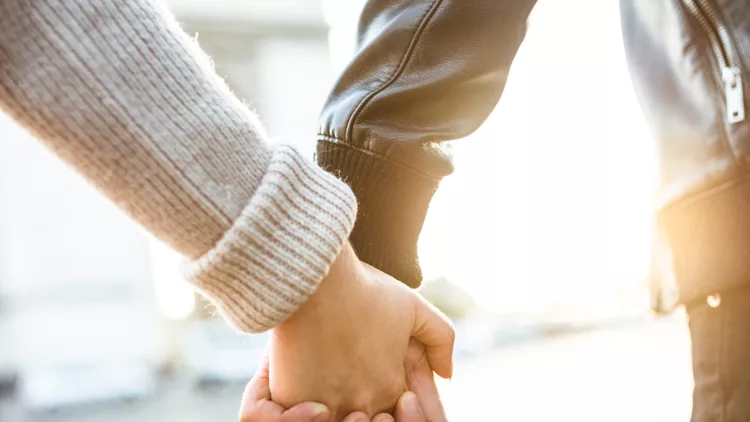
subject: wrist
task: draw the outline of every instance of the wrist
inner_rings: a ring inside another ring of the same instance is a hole
[[[277,326],[275,330],[278,333],[293,333],[298,336],[303,331],[310,333],[311,326],[317,326],[316,333],[324,328],[328,330],[342,328],[345,324],[328,324],[329,321],[335,322],[338,317],[351,318],[356,311],[354,304],[353,298],[362,298],[368,282],[362,264],[358,259],[350,244],[346,241],[341,251],[325,276],[309,299],[304,303],[285,321]]]

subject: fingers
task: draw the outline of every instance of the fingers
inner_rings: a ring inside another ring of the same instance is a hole
[[[243,405],[257,402],[263,399],[270,400],[269,375],[269,360],[268,356],[264,356],[260,361],[258,369],[253,377],[246,387],[243,396]]]
[[[455,339],[455,332],[452,324],[447,317],[420,296],[415,295],[415,325],[413,329],[412,336],[418,340],[426,347],[426,351],[430,366],[436,373],[444,378],[448,378],[452,377],[453,365],[453,350]]]
[[[426,422],[428,421],[423,414],[418,403],[417,397],[414,393],[407,391],[400,398],[396,406],[395,414],[395,418],[388,414],[379,414],[372,419],[372,422]],[[368,416],[361,412],[357,412],[348,416],[343,422],[369,422]]]
[[[288,410],[284,411],[283,407],[269,400],[263,399],[259,401],[244,407],[240,414],[240,422],[328,422],[331,416],[330,412],[326,406],[318,403],[308,402],[298,405]],[[369,422],[369,418],[364,420]]]
[[[243,396],[239,416],[239,422],[327,422],[330,418],[330,411],[325,405],[311,402],[303,403],[288,410],[270,400],[269,373],[269,363],[268,358],[264,356],[255,375],[246,387]]]
[[[409,343],[405,365],[406,382],[408,390],[412,392],[417,396],[419,404],[426,420],[432,422],[446,422],[447,418],[445,412],[437,387],[432,369],[427,360],[423,346],[413,339]]]
[[[273,420],[282,414],[284,408],[270,401],[270,392],[268,375],[269,373],[269,362],[268,357],[264,356],[259,365],[259,367],[255,374],[244,390],[239,413],[239,420],[242,422],[253,422],[265,420]]]
[[[368,416],[364,413],[360,412],[356,412],[347,416],[342,422],[370,422],[370,420]]]
[[[416,395],[408,390],[402,395],[397,404],[395,412],[395,418],[396,422],[427,422],[419,406]]]
[[[434,422],[447,422],[447,417],[437,389],[432,371],[428,368],[429,372],[417,374],[409,384],[409,388],[417,395],[418,399],[419,405],[427,421]]]

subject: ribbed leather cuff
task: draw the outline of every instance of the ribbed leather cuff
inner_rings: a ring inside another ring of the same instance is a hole
[[[310,297],[326,274],[346,241],[355,220],[357,210],[355,197],[346,185],[301,156],[292,147],[280,146],[274,150],[270,165],[259,187],[240,216],[213,249],[185,267],[186,276],[217,308],[220,314],[231,324],[241,331],[254,333],[266,331],[284,321]]]
[[[417,243],[430,202],[441,179],[427,175],[369,152],[343,144],[319,139],[317,151],[317,160],[319,165],[347,183],[354,192],[359,204],[356,223],[349,240],[360,259],[412,287],[418,287],[423,279],[418,258]]]

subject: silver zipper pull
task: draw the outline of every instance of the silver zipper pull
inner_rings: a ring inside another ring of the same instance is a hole
[[[724,67],[722,70],[722,77],[725,86],[726,104],[727,119],[730,124],[738,123],[745,119],[744,95],[742,83],[741,72],[738,67]]]

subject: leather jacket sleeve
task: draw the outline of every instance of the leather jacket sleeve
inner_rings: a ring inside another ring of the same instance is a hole
[[[658,311],[669,312],[680,302],[684,304],[705,303],[707,296],[747,287],[750,283],[750,217],[750,178],[748,174],[750,159],[750,119],[745,115],[750,103],[748,69],[750,53],[750,3],[742,0],[710,1],[687,1],[620,0],[620,12],[627,63],[635,92],[650,127],[657,152],[659,175],[656,195],[657,223],[651,278],[652,290],[657,296]]]
[[[359,24],[356,55],[338,79],[322,111],[316,159],[320,165],[338,176],[351,186],[359,202],[359,213],[350,240],[361,259],[413,287],[418,286],[422,278],[417,255],[417,242],[430,201],[441,179],[452,172],[453,166],[446,142],[468,136],[481,125],[498,102],[504,88],[512,61],[525,34],[527,18],[536,0],[370,0],[363,10]]]

